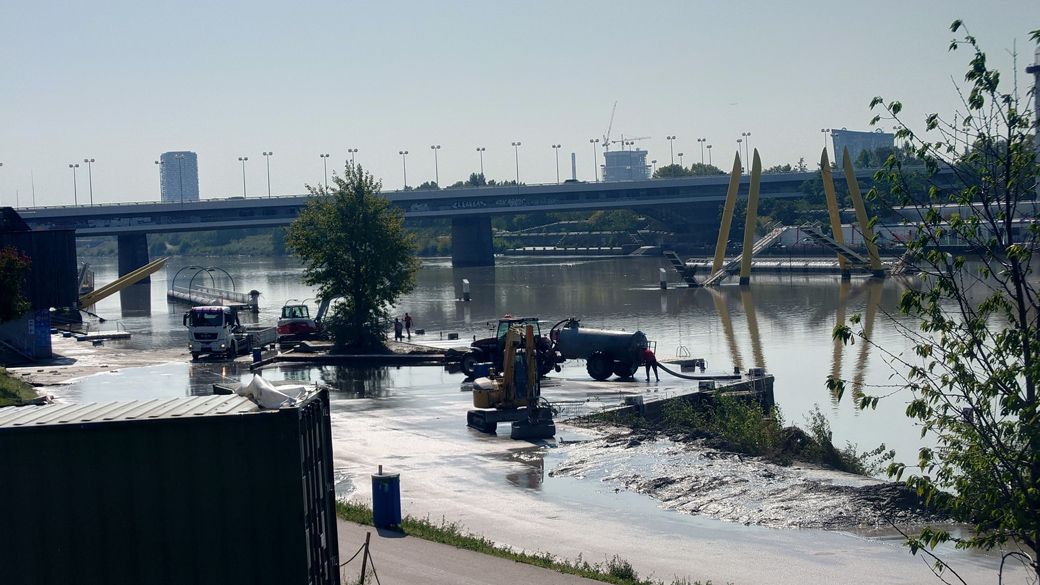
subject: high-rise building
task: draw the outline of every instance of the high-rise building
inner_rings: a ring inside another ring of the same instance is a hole
[[[833,144],[834,159],[837,164],[842,164],[842,153],[844,148],[848,149],[850,159],[854,163],[863,151],[875,150],[879,148],[894,148],[895,133],[886,133],[879,129],[873,132],[853,131],[843,129],[831,129],[831,133]]]
[[[196,153],[188,151],[173,151],[164,153],[160,156],[161,190],[161,201],[165,203],[176,203],[198,201],[199,197],[198,162]]]
[[[603,167],[603,182],[642,180],[649,179],[649,168],[646,162],[647,151],[639,149],[604,152],[605,163]]]

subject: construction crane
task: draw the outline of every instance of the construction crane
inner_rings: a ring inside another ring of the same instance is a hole
[[[647,136],[642,137],[638,137],[626,138],[622,133],[621,139],[613,141],[613,143],[622,145],[622,150],[624,150],[625,145],[630,145],[636,141],[647,140],[651,138]]]
[[[610,135],[615,114],[616,110],[617,102],[616,100],[613,105],[607,129],[603,136],[604,151],[608,151],[611,143],[610,139]]]

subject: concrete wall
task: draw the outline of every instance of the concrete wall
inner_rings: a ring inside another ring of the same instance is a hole
[[[0,350],[0,363],[8,365],[52,357],[52,351],[50,331],[50,312],[46,309],[36,309],[29,312],[16,319],[0,324]]]

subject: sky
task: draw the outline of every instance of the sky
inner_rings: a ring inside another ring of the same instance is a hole
[[[410,186],[439,176],[444,186],[480,169],[476,146],[484,147],[485,174],[492,179],[519,179],[527,183],[556,182],[553,144],[560,144],[561,179],[570,177],[570,152],[576,153],[577,179],[593,179],[592,137],[603,139],[616,101],[611,138],[631,137],[661,165],[671,162],[668,135],[686,164],[701,161],[701,145],[712,144],[712,163],[728,168],[741,134],[748,131],[766,166],[818,160],[825,138],[821,128],[871,129],[869,102],[875,94],[902,101],[909,125],[920,130],[927,112],[952,113],[959,103],[953,80],[962,80],[969,54],[948,51],[950,22],[962,18],[1010,85],[1015,80],[1011,49],[1019,51],[1018,88],[1024,94],[1033,82],[1022,70],[1034,59],[1029,30],[1040,28],[1040,8],[1034,0],[993,2],[879,0],[870,2],[530,1],[183,1],[177,2],[6,0],[0,12],[0,205],[33,205],[45,206],[74,203],[72,162],[77,162],[78,202],[89,200],[86,158],[95,158],[90,178],[95,203],[159,200],[157,158],[163,151],[190,150],[198,154],[202,199],[243,195],[241,156],[245,158],[246,197],[267,196],[267,170],[262,152],[270,150],[270,183],[273,194],[298,194],[324,178],[321,154],[329,153],[329,172],[341,169],[355,147],[357,161],[391,189],[402,187],[404,149]],[[431,145],[440,145],[436,170]]]

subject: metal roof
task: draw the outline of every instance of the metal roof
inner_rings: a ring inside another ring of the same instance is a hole
[[[215,395],[164,399],[141,400],[122,402],[67,404],[57,404],[0,408],[0,428],[24,428],[66,424],[77,424],[158,419],[189,418],[204,416],[216,416],[255,413],[265,411],[249,398],[235,395]]]

